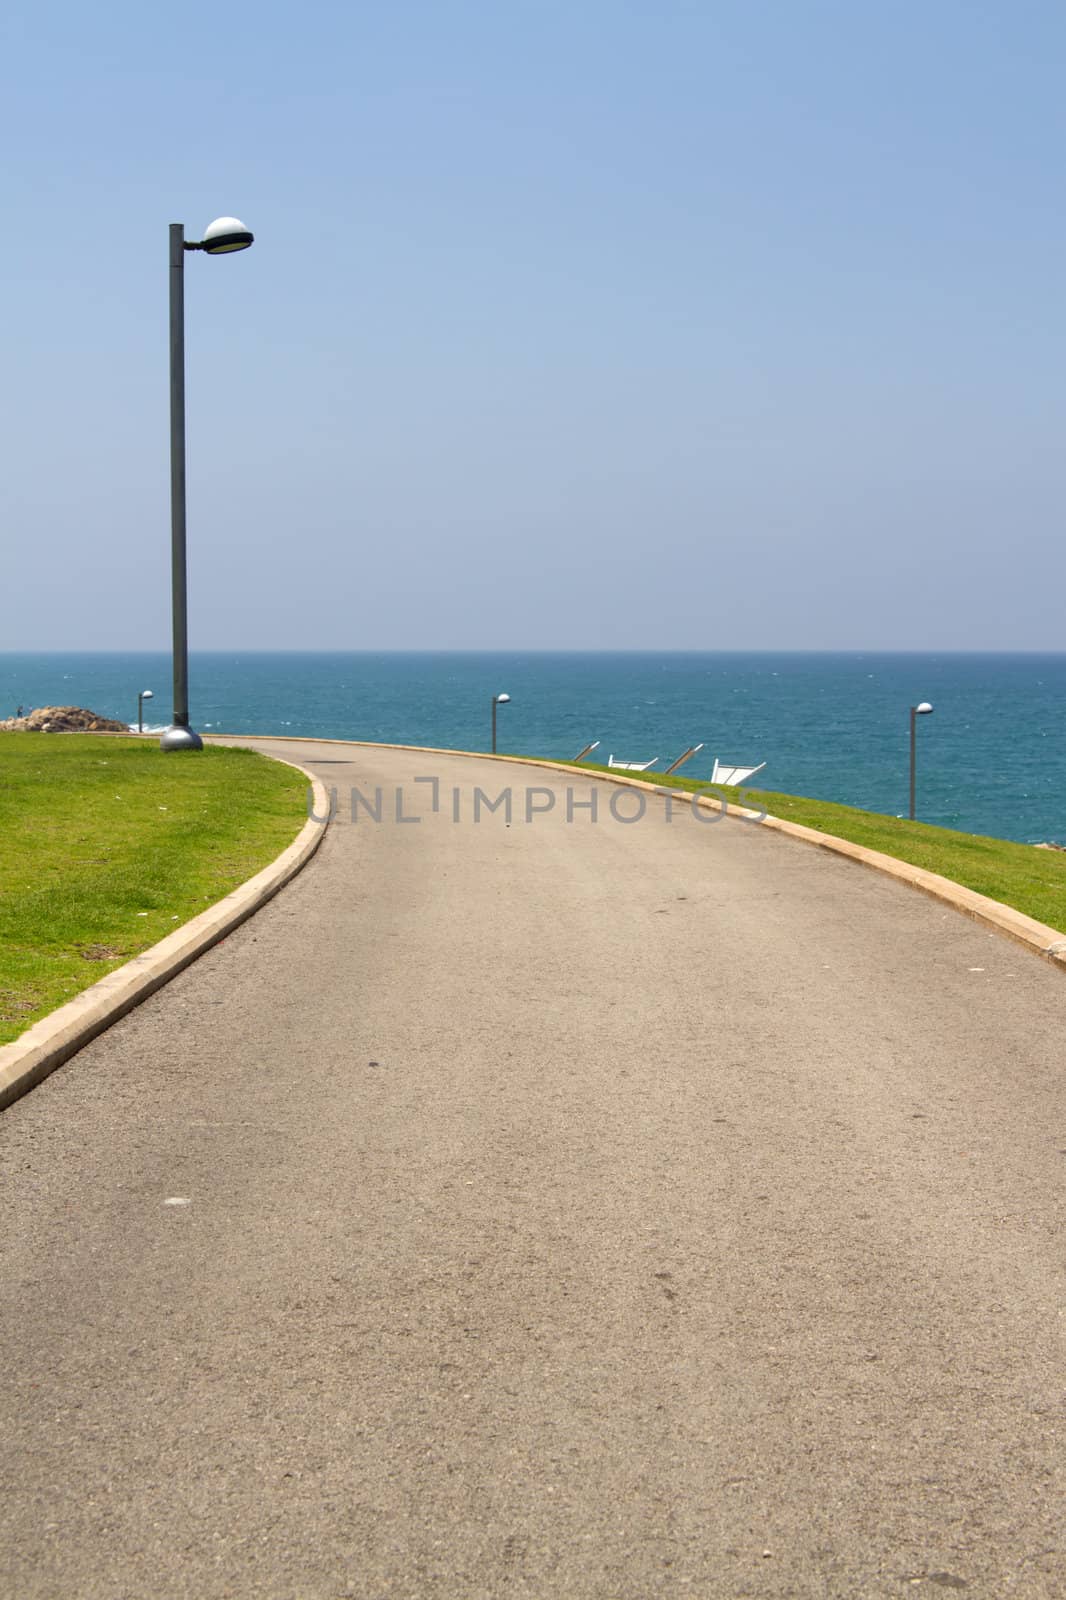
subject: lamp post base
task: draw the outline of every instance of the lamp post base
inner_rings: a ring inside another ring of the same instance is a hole
[[[164,751],[187,750],[202,750],[203,746],[202,740],[198,734],[188,726],[172,725],[165,731],[160,740],[160,749]]]

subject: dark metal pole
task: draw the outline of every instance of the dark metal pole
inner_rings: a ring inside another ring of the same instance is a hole
[[[138,732],[143,734],[143,694],[138,694]]]
[[[202,749],[202,741],[189,725],[188,685],[186,523],[185,382],[184,341],[184,224],[176,223],[169,227],[171,514],[172,627],[173,633],[173,725],[161,739],[161,749]]]
[[[912,706],[910,710],[910,785],[909,816],[910,820],[915,820],[916,786],[916,722],[917,708]]]
[[[494,696],[492,700],[492,743],[491,745],[492,753],[496,754],[497,744],[497,698]]]
[[[173,721],[176,726],[188,727],[186,504],[185,383],[184,331],[184,228],[182,224],[170,224],[170,426],[171,486],[173,674]]]

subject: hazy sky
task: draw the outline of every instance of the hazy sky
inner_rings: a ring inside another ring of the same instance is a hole
[[[187,255],[190,625],[193,648],[576,647],[1064,648],[1066,433],[1066,7],[1032,0],[452,0],[302,5],[9,2],[0,30],[0,120],[8,177],[2,262],[4,343],[0,649],[168,647],[167,223],[182,220],[192,238],[217,214],[237,214],[257,233],[254,249],[226,259]]]

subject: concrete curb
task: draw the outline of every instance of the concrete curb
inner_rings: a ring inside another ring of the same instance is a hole
[[[0,1048],[0,1109],[18,1099],[71,1057],[79,1049],[143,1001],[264,905],[307,864],[321,843],[327,824],[308,820],[293,843],[269,865],[212,906],[33,1025],[15,1041]],[[302,773],[312,785],[316,815],[326,817],[329,800],[324,784],[296,762],[280,762]]]
[[[1066,972],[1066,934],[945,877],[880,852],[787,820],[746,809],[717,798],[681,789],[672,789],[620,774],[595,772],[568,763],[534,760],[525,757],[366,741],[228,735],[223,738],[269,738],[272,743],[285,742],[332,744],[415,751],[419,753],[453,755],[527,766],[533,770],[584,773],[587,777],[692,804],[765,827],[812,846],[837,854],[914,888],[1035,953],[1062,972]]]

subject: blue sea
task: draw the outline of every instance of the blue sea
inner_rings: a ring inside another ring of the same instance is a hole
[[[905,814],[908,802],[909,706],[928,699],[935,711],[918,722],[918,816],[944,826],[1027,842],[1066,841],[1066,654],[476,653],[200,653],[189,660],[192,725],[205,732],[305,735],[474,749],[490,747],[490,697],[506,691],[512,700],[498,709],[500,751],[569,758],[592,740],[601,741],[593,759],[658,760],[659,772],[691,743],[705,746],[685,772],[709,778],[712,761],[767,766],[755,781],[769,789],[815,796],[893,815]],[[153,689],[147,721],[158,727],[170,720],[169,655],[95,654],[0,654],[0,716],[46,704],[76,704],[124,721],[136,719],[138,690]]]

